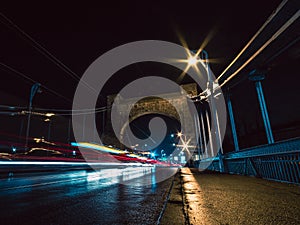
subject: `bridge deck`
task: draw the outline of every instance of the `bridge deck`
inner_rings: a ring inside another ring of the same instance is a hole
[[[185,168],[176,176],[174,184],[166,210],[162,219],[161,224],[247,224],[300,224],[300,187],[296,185],[283,183],[279,183],[256,178],[235,175],[211,173],[202,173],[196,170],[192,170]]]

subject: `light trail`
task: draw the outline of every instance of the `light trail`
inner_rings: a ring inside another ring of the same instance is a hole
[[[82,176],[69,179],[65,179],[64,177],[60,177],[63,179],[53,181],[43,182],[32,184],[28,184],[19,186],[7,187],[1,188],[0,191],[4,191],[15,190],[20,189],[37,187],[50,185],[77,181],[86,180],[90,182],[92,181],[96,181],[113,178],[124,177],[124,179],[129,180],[144,176],[142,175],[145,175],[145,170],[147,170],[147,174],[151,173],[152,169],[150,168],[144,168],[141,170],[136,170],[136,168],[131,167],[133,168],[125,168],[101,169],[101,170],[90,173],[88,173]],[[47,178],[47,175],[43,177]]]
[[[154,166],[150,164],[134,163],[99,163],[101,162],[97,163],[93,162],[89,163],[77,162],[79,163],[69,162],[61,162],[63,161],[57,162],[52,162],[34,161],[10,161],[12,162],[6,161],[0,161],[0,165],[4,165],[8,166],[13,165],[61,165],[80,166],[125,166],[123,165],[130,166],[138,166],[145,167],[152,166],[150,167]],[[1,170],[1,166],[0,168]]]

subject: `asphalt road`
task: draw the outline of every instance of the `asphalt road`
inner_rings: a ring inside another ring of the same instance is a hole
[[[155,175],[149,175],[147,179],[152,179],[152,184],[148,185],[137,185],[120,184],[115,170],[109,169],[98,173],[92,170],[88,171],[81,170],[77,171],[53,172],[13,174],[10,176],[0,179],[0,224],[37,224],[42,225],[53,224],[57,225],[78,224],[82,225],[97,224],[155,224],[162,209],[164,200],[165,200],[170,187],[172,178],[159,183],[155,183]],[[146,177],[137,177],[136,173],[131,181],[135,184],[140,184]]]

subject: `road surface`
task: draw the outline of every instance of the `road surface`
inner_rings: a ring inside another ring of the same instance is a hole
[[[155,183],[155,177],[150,176],[154,184],[144,186],[134,185],[126,185],[118,183],[118,178],[114,175],[116,171],[113,169],[109,169],[98,172],[91,170],[43,172],[11,174],[6,177],[1,176],[0,185],[0,196],[1,208],[0,212],[1,224],[37,224],[42,225],[52,224],[59,225],[76,224],[80,225],[99,224],[155,224],[161,211],[171,184],[172,178],[159,183]],[[140,178],[133,178],[134,182],[138,184]]]

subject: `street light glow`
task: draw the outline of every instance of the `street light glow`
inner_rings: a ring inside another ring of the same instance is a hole
[[[178,62],[186,63],[186,66],[182,73],[179,76],[177,80],[180,82],[186,74],[188,70],[192,67],[198,74],[200,74],[199,67],[198,69],[197,63],[202,61],[198,57],[201,51],[201,47],[194,55],[187,47],[188,46],[183,46],[186,48],[187,54],[187,58],[185,59],[179,59]]]
[[[188,59],[188,65],[190,66],[194,66],[198,63],[197,56],[198,55],[194,56],[190,56]]]
[[[50,117],[56,115],[53,113],[46,113],[45,116]]]

